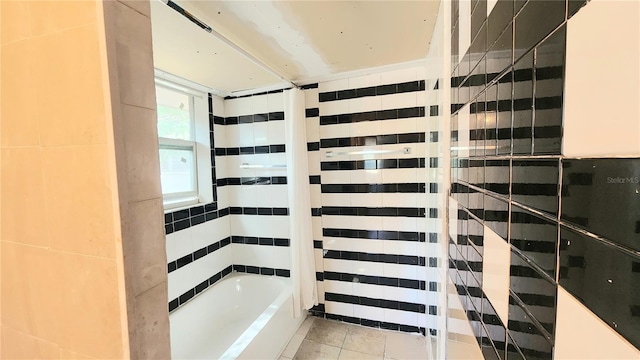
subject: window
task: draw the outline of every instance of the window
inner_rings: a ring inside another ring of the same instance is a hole
[[[210,117],[212,117],[213,105],[207,88],[182,78],[177,77],[156,69],[157,128],[158,132],[160,166],[163,201],[165,210],[187,207],[197,204],[202,205],[215,203],[215,158],[212,158],[213,140],[213,125],[210,125]]]

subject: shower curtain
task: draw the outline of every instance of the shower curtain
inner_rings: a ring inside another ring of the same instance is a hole
[[[293,296],[294,316],[299,317],[303,309],[309,309],[314,305],[318,304],[317,297],[313,243],[311,210],[309,177],[306,136],[305,111],[305,96],[302,90],[296,88],[284,91],[285,113],[285,123],[288,195],[289,202],[291,273],[293,289]]]

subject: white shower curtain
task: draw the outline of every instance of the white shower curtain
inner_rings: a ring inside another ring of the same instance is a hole
[[[305,119],[305,96],[302,90],[294,89],[284,91],[285,113],[285,124],[288,192],[289,204],[289,213],[291,268],[291,276],[293,288],[293,296],[294,316],[299,317],[303,309],[309,309],[314,305],[318,304],[317,297],[313,243],[310,192]]]

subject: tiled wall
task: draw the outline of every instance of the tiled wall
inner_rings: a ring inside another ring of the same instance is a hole
[[[282,90],[267,94],[223,99],[209,95],[209,119],[212,160],[213,188],[216,202],[165,213],[169,280],[169,311],[174,310],[233,271],[289,277],[288,199],[286,169],[280,168],[271,169],[241,168],[241,164],[256,165],[272,165],[285,164],[283,96]]]
[[[593,6],[602,6],[603,2],[595,0],[581,9],[586,1],[460,1],[452,1],[451,38],[452,57],[451,92],[451,198],[449,202],[449,275],[464,315],[451,317],[459,321],[470,320],[472,334],[465,333],[463,327],[450,326],[450,337],[470,335],[476,338],[485,358],[546,358],[573,356],[587,346],[596,354],[607,354],[598,348],[604,344],[583,344],[588,331],[597,331],[611,349],[625,358],[637,357],[640,344],[638,314],[640,298],[637,293],[638,235],[638,177],[640,173],[640,151],[607,151],[606,143],[596,151],[580,152],[573,143],[568,153],[564,152],[563,137],[572,137],[579,127],[573,113],[564,108],[564,98],[576,99],[575,78],[565,79],[569,71],[566,59],[572,42],[590,41],[577,31],[568,37],[568,30]],[[597,77],[614,70],[601,62],[590,69]],[[602,129],[615,132],[637,130],[637,114],[625,129]],[[594,159],[577,158],[596,153],[631,159],[602,158]],[[614,92],[631,102],[637,101],[615,88],[598,90]],[[602,19],[594,13],[587,23],[590,28]],[[585,322],[599,327],[595,330],[577,327]],[[582,116],[580,122],[596,122],[602,119]],[[583,318],[569,318],[567,313],[582,314]],[[637,4],[627,11],[638,14]],[[597,32],[613,31],[604,25]],[[622,7],[616,15],[624,18]]]
[[[438,260],[426,254],[426,245],[435,235],[427,232],[425,217],[436,220],[440,215],[437,209],[425,208],[426,193],[437,193],[439,184],[425,183],[425,168],[434,169],[440,166],[437,158],[425,157],[427,143],[437,141],[437,135],[425,134],[427,117],[439,115],[437,109],[425,108],[425,68],[409,68],[400,70],[321,83],[306,90],[308,143],[312,189],[312,207],[321,207],[314,218],[317,275],[320,303],[313,311],[320,316],[374,327],[426,333],[427,314],[434,316],[438,310],[436,303],[426,303],[426,292],[435,289],[438,285],[426,280],[426,266],[436,266]],[[364,154],[339,154],[366,150],[401,150],[395,153]],[[401,152],[406,147],[410,148],[410,154]]]

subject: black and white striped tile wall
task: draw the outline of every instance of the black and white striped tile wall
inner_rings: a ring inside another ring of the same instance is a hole
[[[273,244],[288,244],[289,230],[288,202],[286,168],[242,168],[242,164],[253,165],[281,165],[286,164],[284,128],[284,95],[282,91],[237,98],[228,98],[224,100],[225,124],[222,131],[224,140],[216,144],[216,153],[222,153],[220,149],[225,148],[226,155],[217,157],[218,161],[226,166],[227,176],[227,183],[224,187],[227,191],[230,209],[230,226],[232,238],[239,238],[235,243],[234,262],[247,266],[262,267],[289,270],[290,257],[288,246],[272,246],[268,239],[275,239]],[[240,183],[236,180],[228,180],[240,178]],[[249,241],[240,241],[241,238]]]
[[[425,131],[429,110],[425,105],[425,82],[424,68],[411,68],[395,71],[320,83],[317,88],[307,90],[307,122],[310,168],[314,176],[319,175],[320,183],[312,185],[312,206],[322,206],[321,223],[314,223],[314,234],[317,238],[316,260],[318,285],[321,304],[312,311],[318,315],[353,323],[396,330],[426,333],[428,316],[435,316],[438,310],[437,303],[427,303],[427,291],[437,289],[437,284],[426,280],[427,267],[437,265],[437,259],[427,255],[425,243],[429,240],[425,217],[436,219],[441,216],[437,209],[425,208],[426,193],[437,192],[437,185],[425,183],[425,168],[439,168],[438,158],[424,157],[429,139]],[[360,154],[362,150],[397,151],[392,153]]]
[[[640,294],[638,290],[640,214],[639,202],[640,154],[612,153],[610,158],[577,158],[564,156],[563,138],[577,128],[563,126],[568,115],[564,110],[564,100],[568,92],[576,91],[565,77],[567,49],[577,37],[567,36],[567,30],[592,4],[585,1],[517,1],[453,0],[451,38],[452,57],[451,92],[451,194],[449,209],[449,277],[456,306],[450,309],[449,338],[455,340],[475,337],[484,357],[490,359],[543,359],[579,357],[578,353],[602,356],[615,353],[631,358],[640,356]],[[605,67],[594,71],[613,71]],[[581,121],[601,121],[586,118]]]
[[[228,196],[224,187],[213,186],[216,197],[216,202],[202,206],[196,206],[189,208],[165,213],[166,240],[167,244],[169,311],[174,310],[191,299],[196,295],[219,280],[224,276],[231,272],[233,264],[233,250],[231,244],[231,239]],[[209,95],[209,122],[211,133],[211,147],[221,141],[219,133],[221,130],[214,120],[224,117],[222,99]],[[212,153],[212,164],[216,164],[212,172],[214,176],[226,177],[225,167]]]

